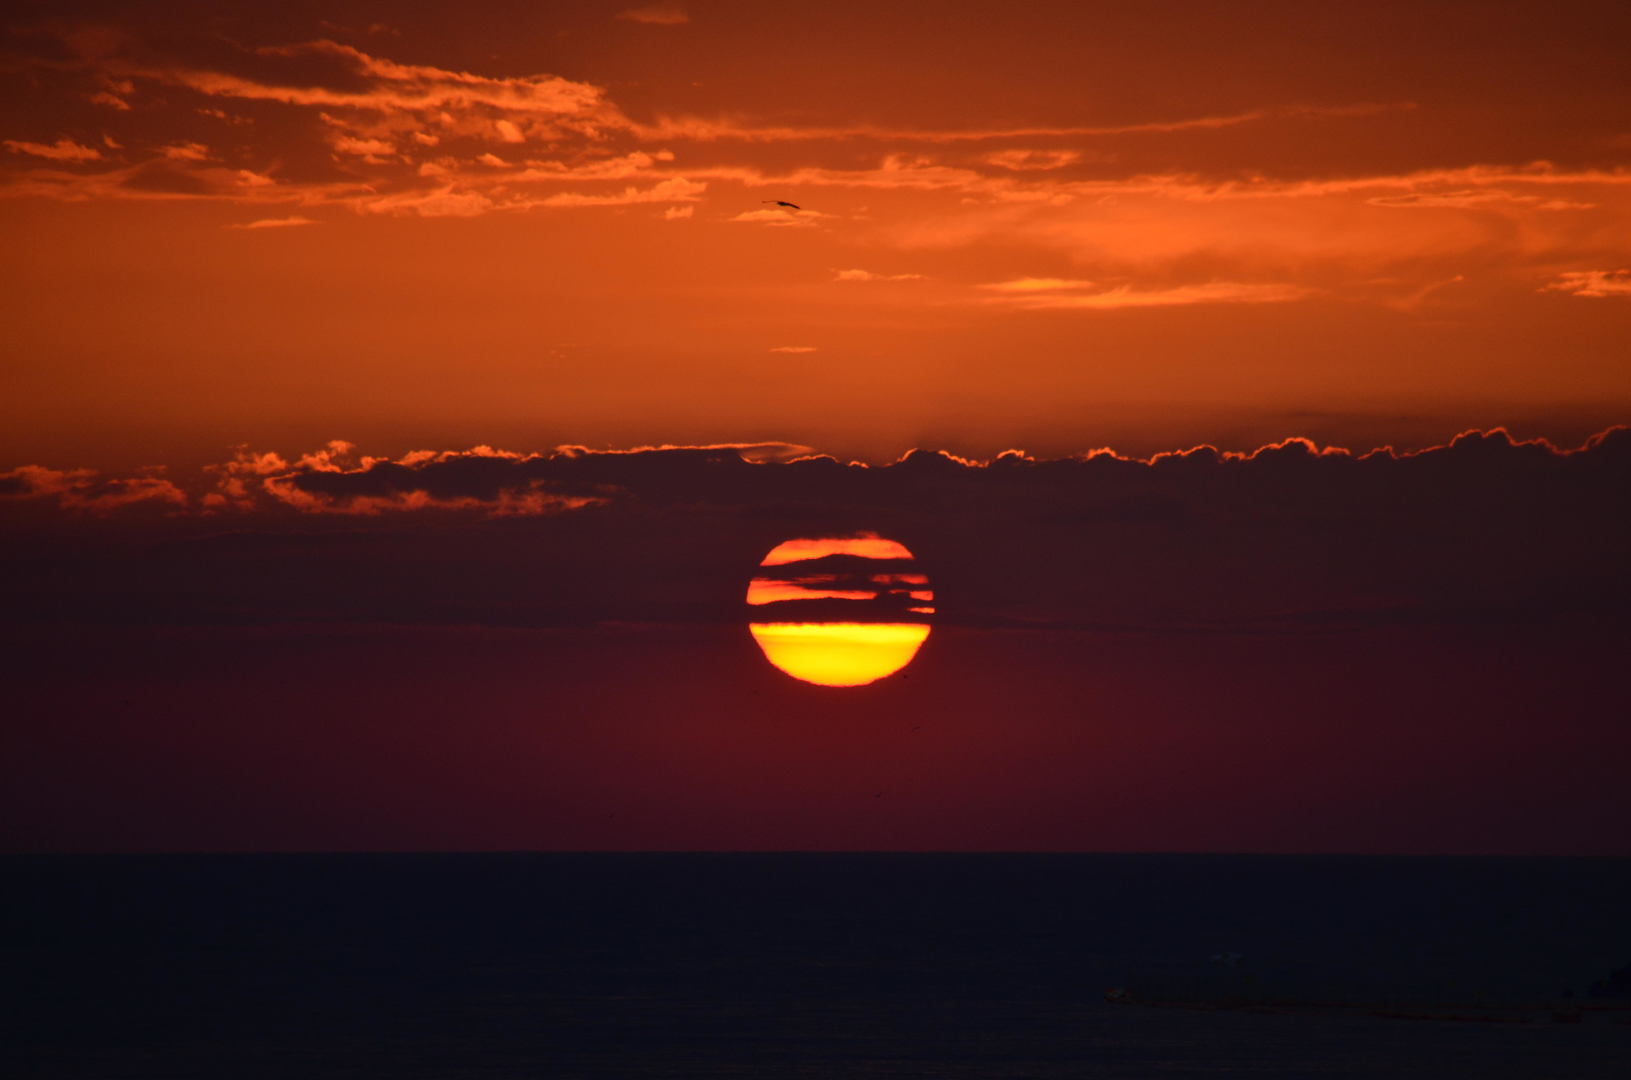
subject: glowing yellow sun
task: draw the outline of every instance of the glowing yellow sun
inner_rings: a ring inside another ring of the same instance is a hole
[[[903,669],[915,656],[931,630],[922,617],[934,614],[927,576],[916,570],[912,553],[900,543],[868,534],[842,538],[793,539],[780,544],[765,556],[747,592],[747,604],[773,618],[748,624],[753,637],[771,664],[795,678],[818,685],[844,687],[866,685]]]

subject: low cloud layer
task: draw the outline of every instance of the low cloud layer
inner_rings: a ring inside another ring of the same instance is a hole
[[[185,484],[155,473],[125,480],[31,466],[0,475],[4,514],[12,523],[6,586],[12,619],[53,618],[280,621],[299,618],[548,625],[624,621],[727,622],[738,618],[741,593],[763,553],[787,538],[873,531],[908,544],[938,587],[940,618],[967,625],[1288,632],[1393,622],[1620,617],[1631,591],[1623,553],[1631,543],[1631,432],[1616,427],[1572,451],[1475,431],[1428,451],[1352,453],[1295,439],[1239,454],[1203,447],[1137,460],[1105,451],[1050,461],[1011,452],[985,463],[918,451],[884,466],[849,465],[786,443],[520,454],[485,448],[372,459],[341,442],[295,459],[245,452]]]

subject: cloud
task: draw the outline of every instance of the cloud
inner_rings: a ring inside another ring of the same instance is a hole
[[[398,63],[328,39],[294,45],[258,47],[212,67],[124,64],[125,75],[185,87],[211,97],[278,102],[291,105],[357,109],[379,114],[405,112],[433,121],[435,110],[468,115],[473,108],[483,107],[546,117],[593,116],[612,121],[599,87],[550,75],[489,77],[427,65]]]
[[[652,153],[633,151],[627,154],[579,160],[569,164],[561,161],[528,161],[525,168],[506,177],[506,183],[559,183],[563,181],[584,182],[661,176],[659,163],[666,163],[675,159],[672,152],[661,150]]]
[[[765,142],[862,139],[893,143],[912,142],[947,144],[1015,139],[1105,137],[1126,135],[1210,131],[1285,117],[1354,117],[1415,108],[1412,103],[1358,104],[1345,106],[1256,109],[1237,113],[1115,125],[1079,126],[1021,126],[955,129],[911,128],[870,125],[755,125],[731,118],[665,117],[650,125],[640,125],[638,129],[644,137],[701,141],[734,140]],[[997,162],[1007,169],[1015,166]]]
[[[163,467],[150,467],[128,477],[107,477],[92,469],[59,470],[28,464],[0,474],[0,502],[11,500],[46,500],[65,510],[102,515],[140,504],[149,507],[159,504],[173,508],[187,507],[189,496],[165,476]]]
[[[186,161],[201,162],[209,159],[210,155],[207,147],[202,144],[193,142],[163,146],[159,152],[167,159],[174,161]]]
[[[189,498],[175,483],[157,473],[163,470],[155,470],[151,474],[110,480],[88,492],[68,492],[63,497],[64,506],[73,509],[81,509],[94,513],[104,513],[136,505],[164,504],[173,507],[186,507]]]
[[[230,228],[244,230],[272,229],[305,226],[317,224],[315,220],[300,216],[290,216],[282,218],[270,218],[260,219],[242,224],[234,224],[227,226]]]
[[[920,252],[997,245],[1035,251],[1038,265],[1074,267],[1059,276],[1111,282],[1295,282],[1300,288],[1377,304],[1421,304],[1425,284],[1464,271],[1464,255],[1489,268],[1478,280],[1534,281],[1535,267],[1590,265],[1631,222],[1631,172],[1538,163],[1448,167],[1367,175],[1324,166],[1285,176],[1257,162],[1252,149],[1315,123],[1391,122],[1409,103],[1244,107],[1116,124],[1076,125],[970,122],[963,128],[850,123],[840,114],[792,125],[744,115],[629,117],[611,89],[580,78],[398,60],[383,36],[239,46],[223,38],[146,40],[112,33],[64,35],[55,58],[23,61],[29,77],[80,112],[47,132],[92,133],[116,118],[123,147],[15,142],[0,167],[0,195],[78,200],[214,200],[256,210],[223,218],[315,217],[324,205],[370,214],[455,218],[568,210],[603,213],[649,203],[651,226],[673,221],[704,196],[742,201],[716,220],[815,233],[836,219],[885,266],[927,265]],[[1081,289],[1010,306],[1097,308],[1284,300],[1290,289],[1231,290],[1213,283],[1204,291]],[[802,192],[827,211],[792,214],[755,203]],[[104,91],[141,108],[116,116],[85,98]],[[203,113],[241,122],[209,124],[209,144],[185,142]],[[905,275],[869,270],[845,283],[909,281]],[[43,157],[19,146],[96,158]],[[1239,156],[1219,164],[1219,145]],[[782,144],[773,152],[736,144]]]
[[[336,153],[357,156],[376,163],[380,163],[396,155],[396,147],[386,140],[374,138],[360,138],[352,136],[339,135],[332,140],[331,145]]]
[[[542,453],[519,453],[483,445],[456,451],[417,450],[395,459],[358,454],[355,444],[334,439],[321,448],[290,460],[275,452],[255,452],[241,446],[230,461],[206,467],[207,486],[196,494],[205,512],[252,512],[280,506],[309,513],[365,515],[422,510],[474,512],[490,516],[521,516],[556,513],[604,504],[618,493],[616,473],[640,471],[622,462],[658,463],[658,468],[701,462],[765,465],[799,461],[814,453],[808,446],[784,442],[728,443],[699,446],[651,446],[609,451],[567,444]]]
[[[809,457],[815,454],[813,448],[800,444],[778,441],[764,442],[737,442],[694,445],[660,444],[617,449],[605,448],[596,449],[580,445],[563,445],[554,448],[554,454],[571,458],[594,456],[623,457],[664,453],[691,455],[703,455],[720,460],[728,460],[732,457],[754,464],[773,463],[784,463]]]
[[[986,154],[983,161],[1013,171],[1043,171],[1061,168],[1079,161],[1082,156],[1081,151],[1067,150],[1043,150],[1010,149]]]
[[[310,474],[300,485],[274,485],[270,490],[290,506],[307,513],[373,516],[384,513],[407,513],[421,511],[478,511],[489,517],[531,516],[575,510],[604,503],[604,497],[589,495],[580,496],[559,494],[546,490],[541,482],[507,488],[485,497],[456,495],[440,496],[421,487],[409,485],[396,490],[385,485],[378,494],[358,494],[347,491],[337,484],[331,485],[315,474]]]
[[[1543,287],[1540,291],[1554,291],[1587,298],[1631,297],[1631,269],[1597,270],[1569,272],[1558,275],[1557,279]]]
[[[86,146],[66,138],[59,138],[55,144],[50,144],[8,139],[3,141],[3,145],[14,152],[58,161],[75,162],[85,162],[103,159],[102,153],[95,148]]]
[[[590,195],[569,192],[556,194],[538,200],[532,205],[558,207],[616,206],[663,202],[696,202],[707,188],[707,183],[691,181],[683,177],[672,177],[645,189],[630,186],[617,193]]]
[[[1007,281],[980,285],[981,288],[1007,293],[1024,293],[1050,291],[1087,289],[1093,287],[1093,282],[1069,279],[1027,277]]]
[[[1209,181],[1199,176],[1145,175],[1100,179],[1063,179],[1044,174],[993,176],[971,169],[895,157],[870,170],[801,170],[794,175],[757,177],[756,183],[954,193],[960,205],[936,204],[935,214],[897,216],[881,227],[884,241],[902,250],[963,249],[993,243],[1036,247],[1066,253],[1075,264],[1119,276],[1199,259],[1218,267],[1219,277],[1281,275],[1288,263],[1323,286],[1347,278],[1355,285],[1386,273],[1410,274],[1431,261],[1470,255],[1504,264],[1515,272],[1538,257],[1576,257],[1584,236],[1610,236],[1631,224],[1631,171],[1560,170],[1547,165],[1502,169],[1474,167],[1308,181],[1271,179]],[[1492,192],[1468,214],[1467,191]],[[1413,199],[1411,212],[1374,200]],[[1435,277],[1461,268],[1434,265]],[[1567,215],[1555,212],[1565,204],[1577,208]]]
[[[672,2],[661,2],[619,12],[617,19],[645,24],[669,26],[686,24],[691,20],[681,4]]]
[[[834,280],[844,282],[881,282],[919,280],[926,280],[925,275],[912,273],[886,274],[875,273],[862,269],[845,269],[834,271]]]
[[[1502,203],[1522,205],[1545,211],[1590,210],[1599,204],[1544,197],[1540,195],[1524,195],[1501,189],[1492,189],[1412,193],[1374,196],[1365,200],[1368,205],[1401,208],[1480,208]]]
[[[803,345],[784,345],[770,348],[768,351],[772,353],[785,354],[806,354],[818,351],[818,347]]]
[[[1157,307],[1228,303],[1280,303],[1300,300],[1314,294],[1312,288],[1286,283],[1251,283],[1220,281],[1145,290],[1122,286],[1094,291],[1092,282],[1026,278],[980,286],[1004,294],[987,300],[1026,310],[1106,310],[1124,308]]]
[[[525,516],[579,509],[605,501],[599,494],[552,491],[546,479],[527,470],[540,456],[508,453],[483,446],[460,452],[416,452],[398,461],[357,455],[351,443],[335,439],[322,449],[290,462],[278,455],[241,452],[230,462],[214,467],[217,488],[200,502],[208,510],[253,510],[268,500],[305,513],[373,516],[386,512],[439,511],[476,511],[489,516]]]
[[[176,480],[153,471],[126,478],[34,465],[0,474],[0,515],[30,527],[0,529],[5,565],[30,567],[28,580],[53,583],[33,601],[3,606],[4,618],[54,617],[66,609],[126,620],[304,619],[554,625],[617,619],[723,623],[739,620],[744,585],[765,554],[787,539],[873,533],[906,544],[936,588],[940,619],[967,626],[1269,635],[1456,622],[1622,620],[1631,592],[1623,493],[1631,484],[1631,430],[1616,427],[1569,451],[1495,431],[1469,432],[1426,450],[1353,452],[1294,437],[1237,452],[1204,445],[1139,459],[1102,451],[1046,461],[1011,452],[985,463],[918,451],[884,465],[845,464],[784,443],[603,450],[569,446],[531,454],[484,447],[373,458],[342,441],[294,458],[246,449],[195,478]],[[132,590],[131,581],[166,583],[165,588]],[[85,527],[87,511],[109,520]]]
[[[425,217],[473,217],[492,211],[497,204],[491,199],[479,192],[455,190],[451,185],[427,192],[408,192],[364,200],[358,203],[358,208],[365,213],[397,215],[409,214]]]
[[[30,77],[82,110],[73,132],[98,129],[109,113],[84,99],[95,90],[142,104],[133,117],[164,138],[134,138],[121,127],[122,148],[95,150],[65,137],[55,145],[16,142],[0,178],[0,194],[73,200],[207,199],[265,208],[253,217],[301,216],[326,204],[369,214],[457,217],[699,201],[702,191],[748,200],[814,188],[833,191],[831,211],[791,214],[764,207],[723,215],[734,223],[815,231],[837,216],[874,250],[904,252],[997,243],[1068,253],[1083,277],[1185,279],[1175,264],[1198,259],[1217,281],[1276,281],[1293,264],[1308,275],[1299,282],[1332,292],[1379,297],[1362,282],[1456,253],[1499,253],[1513,263],[1556,254],[1577,258],[1582,236],[1611,234],[1630,217],[1624,171],[1571,169],[1548,165],[1463,167],[1376,176],[1321,172],[1312,179],[1287,180],[1261,169],[1186,167],[1188,139],[1260,126],[1387,116],[1411,109],[1408,103],[1260,107],[1103,125],[998,124],[945,128],[817,122],[787,126],[746,116],[630,118],[602,85],[552,74],[491,74],[380,56],[385,37],[237,45],[221,37],[142,42],[128,33],[62,34],[57,58],[23,61]],[[202,113],[242,122],[212,125],[209,145],[176,141]],[[765,167],[730,143],[785,143],[777,168]],[[1115,164],[1157,143],[1164,172]],[[682,16],[681,7],[635,4],[627,16]],[[862,211],[844,200],[876,193],[883,207]],[[1111,299],[1077,299],[1052,306],[1111,306]],[[859,143],[875,143],[882,154],[869,164]],[[20,146],[95,158],[43,157]],[[1118,305],[1157,303],[1154,296],[1135,296]],[[1431,271],[1439,279],[1460,268],[1439,265]],[[932,196],[907,203],[888,194]],[[1174,293],[1159,303],[1192,302]]]
[[[742,212],[729,219],[730,222],[762,225],[772,227],[812,228],[817,226],[817,219],[832,216],[809,210],[794,211],[768,208]]]
[[[491,150],[533,144],[557,159],[528,162],[521,180],[531,184],[650,177],[641,187],[688,182],[657,167],[673,154],[626,149],[619,166],[601,166],[611,137],[632,140],[632,126],[598,86],[549,74],[490,76],[431,65],[403,63],[331,40],[245,48],[222,39],[174,39],[161,46],[112,32],[95,38],[69,33],[61,47],[76,60],[38,61],[28,71],[68,95],[88,78],[120,100],[147,87],[141,123],[153,129],[180,130],[200,113],[235,122],[204,144],[139,140],[111,163],[102,151],[64,137],[54,145],[12,139],[6,145],[14,154],[79,165],[109,163],[101,172],[28,169],[12,164],[0,185],[3,194],[79,199],[182,197],[242,200],[242,194],[207,174],[210,159],[243,163],[243,172],[279,176],[276,192],[256,192],[253,202],[342,203],[361,210],[462,215],[545,206],[537,194],[505,190],[501,175],[463,175],[458,164],[484,162],[508,175],[517,172]],[[624,192],[590,193],[593,203],[570,197],[549,205],[625,205]],[[418,158],[428,145],[442,150],[435,162]],[[331,158],[326,177],[315,152]]]
[[[673,220],[690,219],[694,213],[694,207],[689,205],[683,206],[669,206],[664,210],[663,217],[666,220]]]
[[[0,498],[23,499],[63,493],[73,487],[87,483],[98,474],[91,469],[59,470],[36,465],[25,465],[0,473]]]
[[[160,156],[140,162],[98,172],[67,172],[59,170],[36,170],[13,176],[0,186],[0,195],[53,198],[72,201],[95,200],[213,200],[242,205],[311,204],[325,202],[357,204],[362,185],[352,182],[287,185],[254,170],[229,168],[218,164],[170,160]]]

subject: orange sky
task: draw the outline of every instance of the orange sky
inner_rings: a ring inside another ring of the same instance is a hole
[[[1054,455],[1106,445],[1141,454],[1207,441],[1235,449],[1298,433],[1345,446],[1429,446],[1468,426],[1572,442],[1631,413],[1631,97],[1623,60],[1631,16],[1624,4],[1137,4],[622,3],[456,5],[312,4],[27,5],[9,21],[0,73],[0,265],[6,359],[0,378],[0,464],[111,468],[220,461],[232,444],[296,452],[342,437],[375,454],[486,443],[517,449],[783,439],[842,455],[887,459],[916,444],[987,456],[1010,445]]]

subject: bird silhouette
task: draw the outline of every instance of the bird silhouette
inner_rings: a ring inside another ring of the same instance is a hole
[[[796,211],[802,209],[799,205],[783,200],[761,200],[761,202],[789,208]]]

